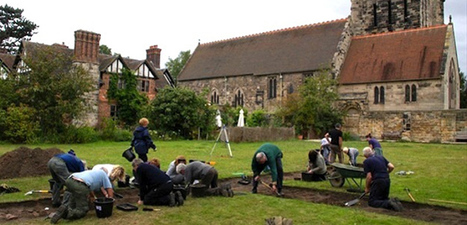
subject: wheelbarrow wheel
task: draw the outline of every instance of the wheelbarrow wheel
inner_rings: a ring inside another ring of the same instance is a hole
[[[328,180],[329,178],[329,181],[333,187],[342,187],[344,185],[345,181],[345,180],[340,173],[336,171],[332,171],[329,175]]]

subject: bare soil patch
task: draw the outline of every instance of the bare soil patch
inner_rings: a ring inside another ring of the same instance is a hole
[[[26,147],[20,147],[12,151],[6,153],[0,157],[0,179],[5,179],[27,177],[40,176],[50,174],[50,173],[47,167],[47,162],[56,154],[63,153],[60,149],[56,148],[52,148],[44,150],[40,148],[31,149]]]
[[[442,224],[467,224],[467,211],[440,206],[410,202],[402,202],[405,211],[399,212],[369,207],[367,203],[367,197],[364,197],[358,204],[351,207],[371,212],[407,218],[417,220],[437,223]],[[358,197],[359,193],[341,192],[337,192],[307,188],[303,188],[286,186],[283,188],[284,198],[297,199],[309,202],[345,207],[344,203]],[[18,218],[11,221],[26,220],[41,217],[45,217],[51,212],[56,211],[51,206],[51,200],[48,198],[39,200],[10,203],[4,203],[0,204],[0,223],[8,221],[7,214],[16,216]],[[136,203],[138,199],[138,190],[127,188],[125,189],[117,189],[117,192],[125,197],[121,199],[117,198],[114,206],[125,203]],[[220,183],[230,182],[233,190],[239,195],[251,192],[252,185],[242,185],[238,183],[240,178],[221,180]],[[260,185],[258,189],[258,194],[275,196],[265,187]],[[291,173],[285,175],[285,179],[294,179],[294,177],[300,177],[301,173]],[[190,197],[187,201],[196,201],[196,199]],[[89,213],[95,214],[94,210],[90,210]],[[44,210],[48,206],[50,210]]]

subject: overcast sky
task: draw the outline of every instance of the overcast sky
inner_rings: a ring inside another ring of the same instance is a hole
[[[163,69],[169,58],[175,59],[181,51],[194,50],[199,42],[204,43],[221,40],[285,28],[328,21],[347,17],[350,13],[350,0],[328,0],[324,1],[312,0],[239,0],[233,1],[211,0],[133,0],[129,1],[117,0],[110,1],[90,0],[69,1],[63,0],[2,0],[2,5],[7,4],[15,8],[24,9],[23,16],[40,26],[31,41],[45,44],[62,43],[74,49],[74,31],[81,29],[101,34],[100,45],[107,45],[114,53],[118,53],[125,57],[143,60],[146,56],[146,49],[153,45],[157,45],[162,49],[161,56],[161,66]],[[467,0],[445,0],[445,23],[449,22],[448,16],[452,14],[456,38],[458,54],[461,71],[466,72],[467,66]]]

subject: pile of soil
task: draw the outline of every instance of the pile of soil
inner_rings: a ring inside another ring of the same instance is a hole
[[[6,153],[0,157],[0,179],[7,179],[14,178],[35,176],[46,175],[50,173],[47,167],[47,162],[56,154],[62,153],[64,152],[57,148],[52,148],[44,150],[40,148],[31,149],[26,147],[20,147],[12,151]]]

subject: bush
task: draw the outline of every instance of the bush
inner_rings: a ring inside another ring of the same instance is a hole
[[[99,136],[97,131],[94,129],[90,127],[82,127],[68,126],[65,130],[65,132],[59,135],[59,143],[69,144],[72,143],[84,143],[95,142],[99,140]]]
[[[249,127],[263,127],[268,125],[268,120],[266,112],[264,110],[260,109],[261,110],[256,110],[252,112],[250,116],[247,117],[247,123]]]
[[[7,112],[3,111],[3,113],[0,127],[1,127],[3,131],[3,135],[4,139],[13,143],[22,143],[31,142],[35,140],[36,134],[39,130],[39,124],[34,120],[34,116],[37,112],[32,108],[21,105],[18,107],[14,106],[8,108]]]
[[[360,137],[358,135],[348,132],[343,132],[343,141],[360,141]]]
[[[128,141],[129,143],[132,139],[133,135],[131,131],[122,129],[117,129],[114,134],[112,140],[118,142]]]

